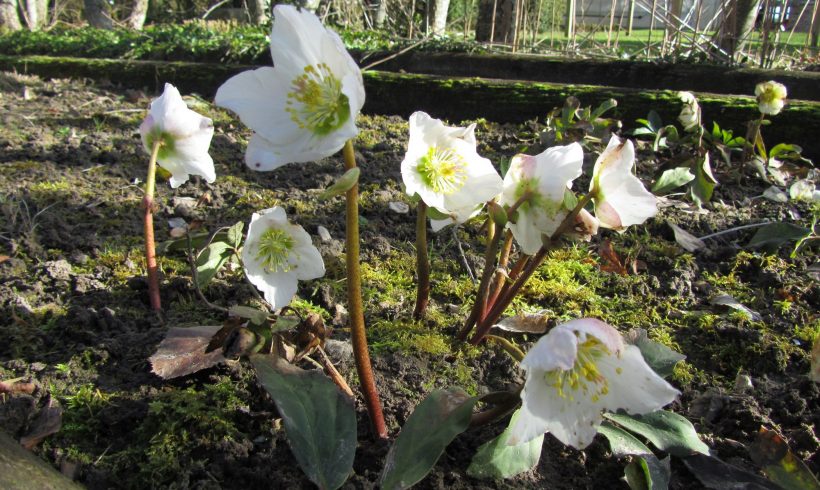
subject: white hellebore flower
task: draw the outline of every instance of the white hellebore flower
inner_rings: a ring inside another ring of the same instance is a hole
[[[325,268],[322,258],[317,248],[313,245],[310,237],[303,227],[290,223],[282,207],[274,207],[253,214],[248,231],[248,235],[242,250],[242,260],[246,274],[252,284],[262,291],[265,298],[275,310],[288,305],[297,291],[297,281],[319,278],[325,274]]]
[[[597,160],[594,168],[590,191],[593,195],[596,216],[603,227],[621,231],[630,225],[639,224],[656,215],[658,210],[656,197],[644,188],[643,183],[631,172],[634,166],[635,154],[633,143],[629,140],[622,141],[613,134],[606,149]]]
[[[410,115],[408,149],[401,165],[401,173],[407,194],[412,197],[417,194],[426,205],[450,216],[450,220],[433,220],[433,227],[436,231],[447,224],[464,222],[476,213],[484,203],[496,196],[502,190],[502,180],[489,160],[477,155],[473,124],[468,127],[450,127],[420,111]]]
[[[542,246],[542,235],[552,235],[571,210],[565,206],[565,197],[571,188],[573,180],[582,175],[583,149],[577,142],[569,145],[552,147],[535,156],[520,154],[514,157],[504,179],[499,204],[508,207],[520,201],[515,222],[510,221],[508,225],[524,254],[534,255]]]
[[[774,81],[770,81],[757,84],[755,90],[755,94],[757,98],[760,113],[770,115],[775,115],[779,113],[784,106],[787,95],[787,90],[784,85]]]
[[[171,173],[170,184],[174,189],[187,181],[190,175],[203,176],[208,183],[214,182],[216,178],[213,160],[208,153],[211,139],[214,131],[212,120],[189,109],[183,100],[177,88],[166,82],[163,94],[151,103],[149,113],[140,126],[141,139],[146,149],[150,155],[157,141],[160,145],[156,162]]]
[[[576,319],[559,325],[543,336],[527,354],[521,364],[526,371],[526,380],[521,396],[523,402],[518,419],[512,426],[507,444],[514,445],[526,442],[546,432],[550,432],[563,443],[579,449],[585,448],[594,438],[603,419],[602,412],[622,409],[631,414],[644,414],[655,411],[673,401],[679,393],[647,365],[638,347],[626,344],[616,329],[598,319]]]
[[[355,120],[364,103],[365,95],[361,72],[347,51],[338,35],[324,27],[313,13],[287,5],[277,5],[274,9],[274,19],[271,36],[271,51],[274,67],[265,67],[240,73],[227,81],[217,91],[215,103],[236,113],[254,133],[248,145],[245,158],[247,166],[255,170],[272,170],[288,163],[313,161],[332,155],[341,149],[346,141],[356,136],[358,132]]]
[[[678,118],[679,121],[683,127],[687,132],[692,132],[697,130],[701,123],[701,110],[695,96],[690,92],[681,91],[677,94],[684,105]]]

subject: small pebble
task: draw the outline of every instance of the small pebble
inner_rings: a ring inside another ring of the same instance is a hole
[[[735,380],[734,387],[734,391],[737,393],[744,393],[750,391],[754,388],[751,378],[747,375],[743,374],[738,374]]]
[[[405,214],[409,213],[410,208],[408,204],[403,202],[395,201],[391,201],[388,205],[389,209],[396,213],[401,214]]]
[[[323,226],[319,225],[317,229],[318,234],[320,238],[323,242],[327,242],[331,240],[331,236],[329,230]]]

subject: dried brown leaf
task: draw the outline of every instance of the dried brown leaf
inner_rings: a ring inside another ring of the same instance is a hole
[[[62,408],[57,400],[53,398],[49,394],[46,406],[41,409],[26,434],[20,440],[21,445],[28,450],[32,449],[36,446],[46,437],[59,431],[62,424]]]
[[[178,327],[171,328],[167,333],[165,338],[160,344],[155,354],[149,358],[152,366],[152,372],[165,379],[170,379],[193,373],[213,366],[225,360],[221,350],[216,350],[207,354],[205,351],[212,338],[223,326],[200,326],[184,328]]]

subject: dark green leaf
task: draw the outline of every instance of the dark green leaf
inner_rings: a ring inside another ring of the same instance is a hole
[[[591,119],[596,119],[608,111],[616,107],[617,107],[617,101],[614,99],[608,99],[599,105],[591,114]]]
[[[690,193],[692,198],[699,207],[710,201],[714,188],[717,182],[712,173],[709,161],[709,156],[707,152],[699,162],[695,164],[695,178],[692,182]]]
[[[212,242],[206,249],[202,251],[197,260],[197,285],[201,288],[208,284],[214,277],[233,253],[234,249],[227,242]]]
[[[688,456],[694,453],[709,454],[709,448],[699,438],[692,424],[685,418],[677,414],[662,409],[645,415],[636,415],[609,413],[603,414],[609,419],[632,432],[639,434],[645,437],[659,449],[680,457]]]
[[[634,329],[625,335],[625,341],[638,347],[644,359],[651,368],[662,377],[669,377],[673,372],[675,365],[686,358],[686,356],[675,351],[660,343],[653,341],[648,338],[646,330],[642,329]]]
[[[240,221],[235,224],[228,229],[227,234],[227,242],[234,248],[238,249],[242,243],[244,223]]]
[[[252,355],[250,359],[263,386],[273,399],[281,416],[291,449],[303,472],[321,489],[336,489],[343,485],[351,472],[357,444],[356,417],[353,401],[341,392],[325,375],[318,371],[304,371],[281,360],[264,355]]]
[[[271,330],[273,332],[278,332],[292,329],[299,325],[301,321],[298,317],[292,316],[278,316]]]
[[[486,479],[498,479],[509,478],[530,470],[536,466],[540,458],[544,436],[540,435],[531,441],[512,446],[505,444],[511,429],[519,415],[520,410],[514,413],[507,428],[504,432],[494,439],[480,446],[467,470],[467,474],[473,478]]]
[[[766,225],[758,229],[755,234],[745,247],[750,248],[764,248],[768,250],[775,250],[780,246],[786,243],[799,240],[810,234],[811,230],[794,224],[779,222]]]
[[[715,490],[741,489],[746,490],[782,490],[781,488],[760,476],[724,462],[714,457],[698,454],[683,458],[686,468],[707,488]]]
[[[670,480],[671,472],[668,459],[662,461],[657,458],[648,447],[631,434],[622,429],[605,421],[599,428],[599,433],[603,435],[608,439],[613,454],[617,456],[637,456],[636,461],[631,462],[626,471],[626,477],[630,487],[634,490],[642,489],[663,490],[667,488]]]
[[[630,133],[634,136],[649,135],[654,135],[655,133],[653,130],[647,127],[642,127],[640,128],[636,128]]]
[[[450,219],[451,215],[441,212],[437,208],[433,207],[427,207],[426,213],[429,219],[438,220]]]
[[[655,110],[650,110],[647,117],[648,126],[655,132],[657,133],[663,126],[662,120],[659,114]]]
[[[769,150],[769,158],[788,158],[788,156],[802,153],[802,149],[800,146],[792,144],[780,143]]]
[[[408,419],[387,455],[385,467],[380,479],[381,488],[387,490],[406,489],[423,479],[434,465],[448,444],[459,434],[466,430],[470,422],[472,410],[478,398],[468,396],[462,389],[455,387],[433,392],[419,404]]]
[[[358,183],[361,168],[355,167],[348,170],[333,184],[322,192],[318,197],[321,201],[327,199],[344,194]]]
[[[265,322],[269,312],[246,306],[237,305],[231,307],[229,310],[233,315],[248,319],[253,324],[259,325]]]
[[[175,240],[165,241],[157,245],[157,254],[166,254],[173,251],[186,251],[188,248],[188,237],[183,237]],[[189,234],[191,241],[191,247],[195,249],[203,247],[207,243],[210,236],[210,232],[204,231],[203,232],[191,233]],[[226,241],[227,234],[223,232],[215,234],[214,241]]]
[[[695,175],[693,175],[688,167],[678,167],[664,171],[653,186],[652,188],[652,192],[659,195],[667,193],[690,182],[695,179]]]

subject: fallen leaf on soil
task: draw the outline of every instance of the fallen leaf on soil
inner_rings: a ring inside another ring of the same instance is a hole
[[[0,255],[0,263],[2,263],[6,261],[11,257],[7,255]]]
[[[599,245],[598,252],[602,260],[600,267],[601,271],[616,273],[623,276],[627,275],[628,271],[613,247],[610,240],[606,239]]]
[[[155,354],[149,358],[152,366],[152,372],[165,379],[170,379],[190,374],[215,365],[225,360],[221,350],[216,350],[207,354],[205,351],[211,339],[222,327],[220,324],[216,326],[176,327],[170,329],[159,346]]]
[[[749,448],[749,453],[753,461],[761,467],[768,478],[781,487],[788,490],[795,489],[815,490],[820,489],[820,484],[802,460],[795,456],[784,439],[776,432],[761,427],[756,439]]]
[[[547,310],[541,310],[535,313],[527,313],[505,318],[493,326],[506,331],[520,333],[529,333],[538,334],[546,332],[548,328],[549,318]]]
[[[699,238],[693,235],[674,224],[668,223],[674,233],[676,242],[684,249],[690,252],[694,252],[706,246],[705,242]]]
[[[789,201],[789,195],[785,192],[776,186],[771,186],[762,193],[763,197],[769,200],[780,203],[785,203]]]
[[[713,305],[719,305],[726,306],[743,313],[750,320],[757,321],[761,321],[762,319],[761,315],[757,312],[747,307],[730,295],[725,294],[713,297],[709,302]]]
[[[29,381],[24,381],[24,378],[16,378],[4,381],[0,381],[0,393],[17,394],[17,393],[32,394],[36,388],[36,383]]]
[[[62,424],[62,408],[57,400],[49,396],[46,406],[40,410],[36,418],[32,423],[26,435],[20,439],[21,445],[28,450],[32,449],[36,446],[46,437],[59,431]]]

